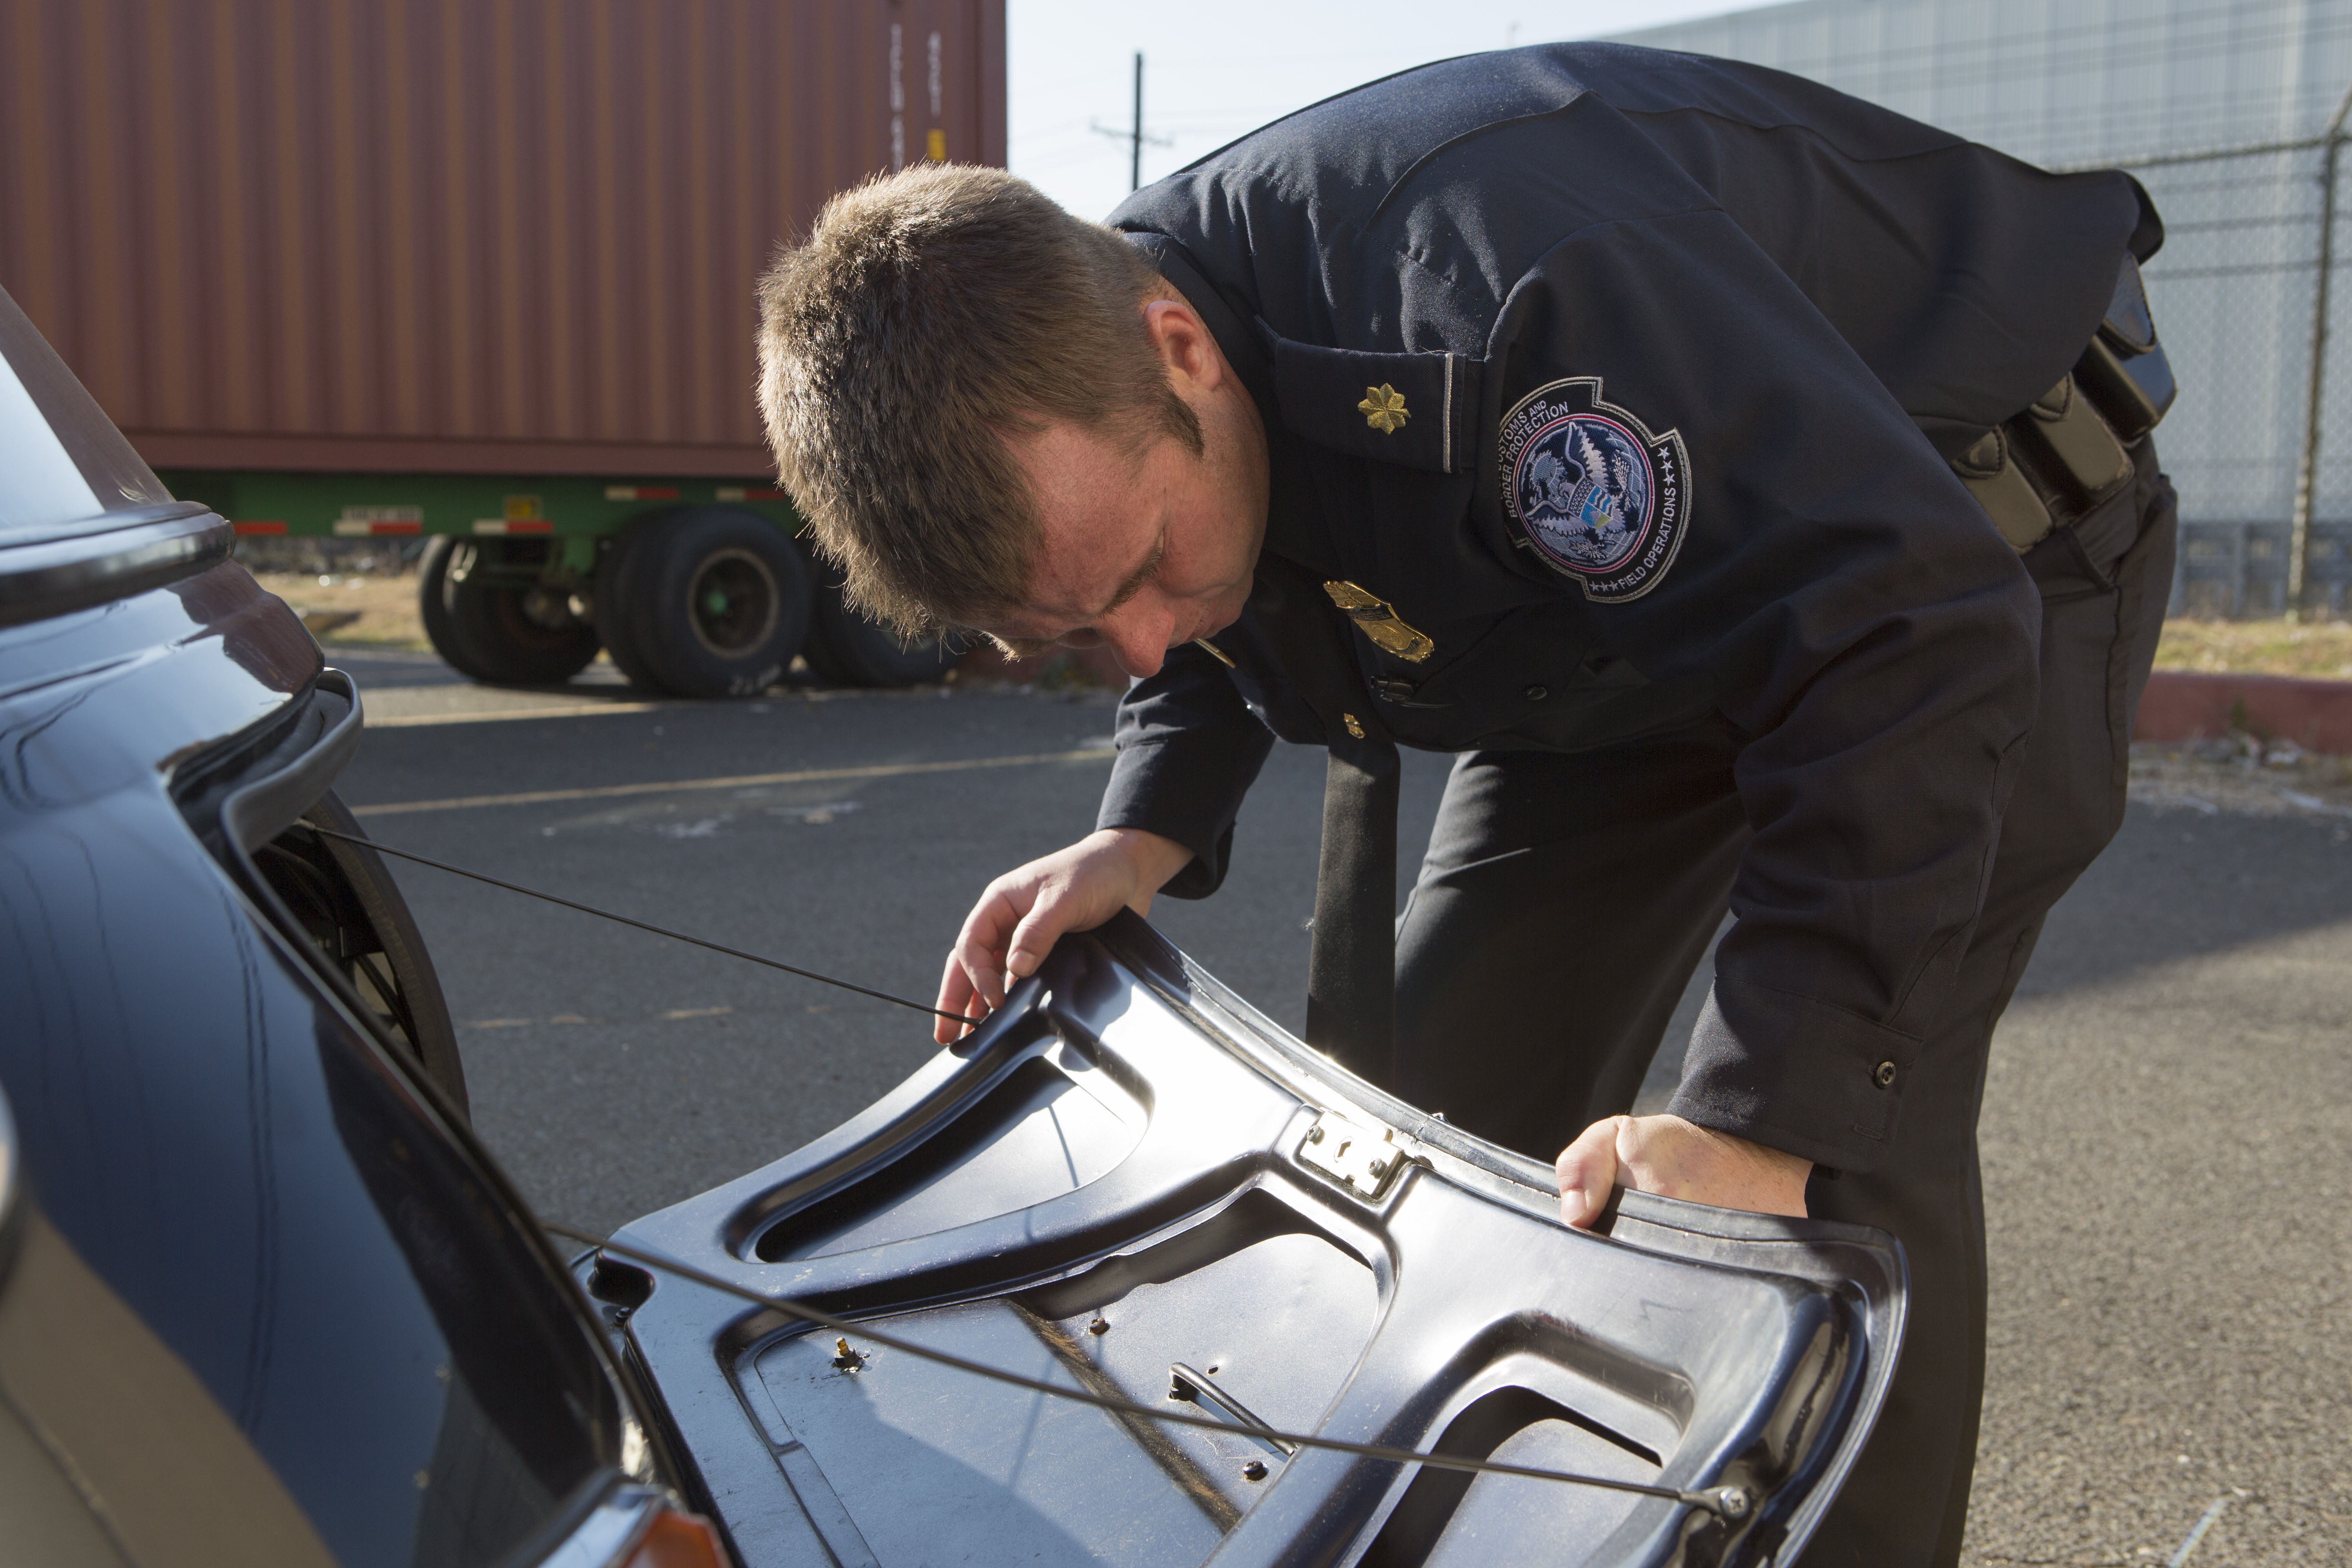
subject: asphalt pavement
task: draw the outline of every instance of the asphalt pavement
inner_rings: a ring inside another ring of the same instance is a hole
[[[2334,1564],[2352,1561],[2352,816],[2335,810],[2263,816],[2136,802],[2119,840],[2058,909],[1995,1047],[1982,1121],[1992,1300],[1985,1416],[1967,1562],[1988,1564]],[[1105,694],[955,689],[903,693],[777,692],[760,701],[702,705],[646,701],[600,667],[560,692],[468,687],[428,658],[337,648],[368,700],[370,733],[339,787],[379,840],[928,1003],[960,917],[990,876],[1084,833],[1107,772],[1112,707]],[[926,1016],[396,861],[458,1022],[478,1129],[544,1216],[604,1229],[763,1164],[865,1106],[932,1051]],[[1284,1024],[1300,1026],[1321,788],[1321,753],[1280,747],[1248,802],[1227,888],[1205,902],[1160,901],[1153,919],[1178,944]],[[1402,843],[1423,837],[1444,782],[1444,759],[1407,755]],[[1664,1048],[1644,1098],[1670,1089],[1679,1047]]]

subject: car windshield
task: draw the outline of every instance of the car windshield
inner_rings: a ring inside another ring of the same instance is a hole
[[[168,492],[10,298],[0,291],[0,544],[55,535],[65,525],[99,518],[105,512],[152,506],[171,500]]]

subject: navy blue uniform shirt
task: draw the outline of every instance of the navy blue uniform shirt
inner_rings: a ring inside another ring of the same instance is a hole
[[[1735,780],[1753,830],[1676,1113],[1833,1165],[1870,1169],[1901,1099],[1876,1080],[1882,1061],[1907,1069],[1965,948],[2037,695],[2037,590],[1946,460],[2063,378],[2102,318],[2126,252],[2151,253],[2161,232],[2136,184],[2119,173],[2058,177],[1810,82],[1755,67],[1618,46],[1562,45],[1465,58],[1396,75],[1282,120],[1134,195],[1111,216],[1204,318],[1265,418],[1273,474],[1267,551],[1360,598],[1350,689],[1400,742],[1434,750],[1594,750],[1706,721],[1729,725],[1743,742]],[[1186,647],[1126,695],[1101,824],[1160,832],[1195,851],[1169,893],[1203,897],[1223,879],[1239,805],[1276,738],[1323,744],[1323,722],[1271,652],[1255,610],[1216,641],[1238,668]]]

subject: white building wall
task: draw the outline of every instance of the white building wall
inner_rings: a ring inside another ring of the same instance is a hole
[[[1624,35],[1624,41],[1751,60],[1812,78],[2035,162],[2066,163],[2310,137],[2319,132],[2352,79],[2352,4],[2345,0],[1802,0],[1789,4]]]
[[[2290,512],[2307,400],[2318,234],[2320,150],[2313,147],[2187,163],[2144,160],[2316,139],[2352,86],[2352,0],[1801,0],[1790,4],[1624,35],[1623,41],[1740,58],[1801,74],[2050,167],[2126,162],[2148,188],[2168,223],[2167,245],[2147,269],[2153,307],[2181,380],[2181,398],[2156,438],[2191,521],[2285,523]],[[2352,193],[2340,192],[2316,518],[2352,520]],[[2284,543],[2263,530],[2252,545],[2258,556]]]

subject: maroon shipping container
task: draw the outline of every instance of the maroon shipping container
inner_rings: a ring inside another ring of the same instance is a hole
[[[928,157],[1002,164],[1006,148],[1003,0],[0,0],[0,280],[157,468],[387,473],[749,476],[769,468],[754,411],[753,279],[779,240],[804,227],[826,196],[872,174]]]

